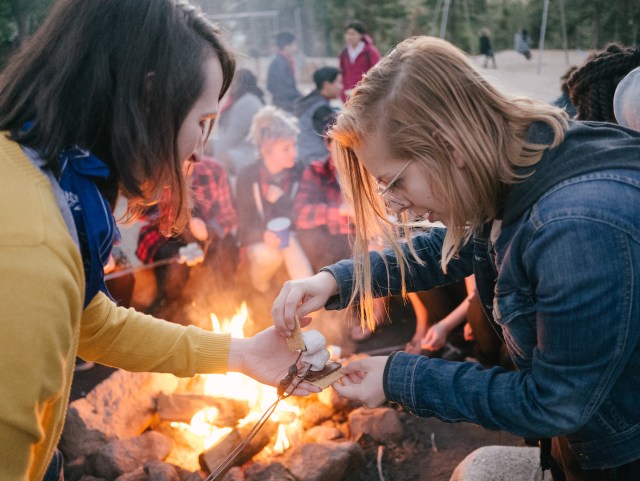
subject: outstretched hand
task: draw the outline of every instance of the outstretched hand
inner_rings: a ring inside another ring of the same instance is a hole
[[[258,333],[254,337],[244,339],[232,338],[229,356],[229,370],[241,372],[264,384],[275,386],[286,376],[288,369],[296,360],[299,352],[290,352],[285,339],[277,334],[275,329],[271,327]],[[313,392],[320,393],[321,389],[307,382],[303,382],[294,390],[293,395],[307,395]],[[301,327],[307,326],[312,318],[300,318]]]
[[[388,357],[377,357],[371,357],[355,361],[342,368],[341,371],[344,376],[341,380],[331,385],[339,395],[349,399],[361,402],[366,406],[371,408],[379,406],[386,401],[383,385],[383,376]]]
[[[313,276],[305,279],[287,281],[275,301],[272,308],[272,315],[276,331],[283,337],[290,337],[295,325],[295,316],[304,316],[323,307],[331,296],[337,293],[337,283],[332,274],[323,271]]]

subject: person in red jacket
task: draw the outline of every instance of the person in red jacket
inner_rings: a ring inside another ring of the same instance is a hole
[[[342,100],[347,101],[351,91],[361,79],[364,74],[380,60],[380,53],[373,43],[372,39],[368,34],[363,24],[356,20],[352,20],[346,26],[344,32],[346,46],[339,55],[340,69],[343,75],[343,83]]]

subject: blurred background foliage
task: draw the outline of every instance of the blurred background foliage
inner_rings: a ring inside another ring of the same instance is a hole
[[[273,35],[279,30],[289,30],[296,34],[302,52],[308,56],[335,56],[342,49],[344,24],[350,19],[358,19],[366,25],[382,54],[398,42],[410,35],[440,35],[443,15],[448,4],[448,20],[444,37],[471,54],[477,53],[479,30],[485,26],[491,30],[494,50],[513,49],[513,34],[522,27],[528,30],[534,49],[538,44],[544,0],[192,0],[226,29],[236,49],[254,58],[271,54]],[[563,40],[561,7],[564,3],[568,44],[569,49],[599,49],[612,40],[629,45],[638,43],[640,16],[640,0],[550,0],[545,48],[563,48]],[[2,61],[26,37],[36,29],[54,0],[0,0],[0,44]]]

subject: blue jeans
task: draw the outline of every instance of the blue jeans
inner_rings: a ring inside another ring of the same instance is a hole
[[[44,476],[43,481],[64,481],[63,462],[63,457],[61,452],[56,449],[53,455],[50,463]]]

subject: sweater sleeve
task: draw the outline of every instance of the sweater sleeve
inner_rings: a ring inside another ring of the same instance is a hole
[[[118,307],[102,293],[98,293],[83,313],[78,354],[85,359],[135,372],[167,372],[183,377],[189,377],[199,373],[226,373],[230,340],[230,335],[218,334],[193,326],[183,326],[155,318],[124,307]]]

